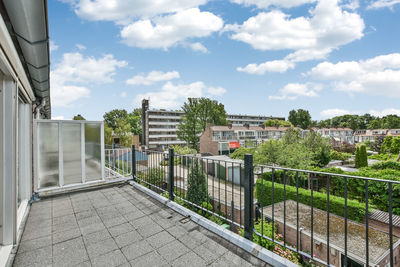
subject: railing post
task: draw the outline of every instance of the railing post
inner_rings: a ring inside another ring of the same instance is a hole
[[[253,204],[254,204],[253,198],[254,190],[254,184],[253,161],[253,155],[249,154],[245,154],[244,159],[244,176],[245,180],[244,187],[244,237],[252,241],[253,237],[254,217],[254,208]]]
[[[174,150],[175,149],[171,148],[169,150],[169,158],[168,156],[169,162],[169,179],[168,183],[169,199],[172,201],[174,201]]]
[[[131,168],[131,172],[134,182],[136,179],[136,154],[135,145],[132,145],[131,150],[131,164],[132,164]]]

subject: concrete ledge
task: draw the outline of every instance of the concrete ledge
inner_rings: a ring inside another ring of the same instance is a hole
[[[194,222],[198,224],[208,230],[223,238],[233,244],[237,246],[263,261],[273,266],[282,267],[287,266],[294,267],[299,266],[294,263],[264,248],[253,242],[248,240],[243,237],[224,228],[200,215],[174,202],[135,182],[131,181],[130,180],[130,184],[135,188],[151,197],[172,209],[182,215],[190,218]]]

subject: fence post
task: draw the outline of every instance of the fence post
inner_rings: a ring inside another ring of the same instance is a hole
[[[253,155],[249,154],[245,154],[244,159],[244,176],[245,180],[244,187],[244,237],[252,241],[253,237],[254,217],[254,203],[253,199],[254,189],[254,184],[253,161]]]
[[[168,184],[169,188],[168,187],[169,195],[169,199],[172,201],[174,201],[174,150],[175,149],[171,148],[169,150],[169,158],[168,156],[169,162],[169,180]]]
[[[135,145],[132,145],[131,150],[131,165],[132,163],[131,172],[134,182],[136,179],[136,154]]]

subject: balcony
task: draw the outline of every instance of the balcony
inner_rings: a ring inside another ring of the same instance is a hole
[[[189,220],[181,214],[150,198],[145,194],[129,185],[109,187],[87,192],[79,192],[40,200],[32,204],[31,209],[13,266],[123,266],[161,266],[165,264],[175,266],[187,266],[193,264],[199,266],[265,266],[265,263],[206,229]]]

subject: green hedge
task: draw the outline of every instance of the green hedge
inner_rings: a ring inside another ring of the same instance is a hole
[[[262,197],[261,194],[261,181],[259,178],[256,183],[256,195],[259,202],[262,207],[272,205],[272,182],[263,180],[263,184]],[[355,221],[362,222],[365,217],[365,205],[355,200],[348,199],[347,204],[348,218]],[[330,195],[330,212],[339,216],[344,217],[345,206],[345,202],[344,198]],[[313,200],[314,207],[323,210],[327,211],[327,194],[314,191],[313,194]],[[274,183],[274,203],[282,202],[284,199],[284,184]],[[303,204],[311,206],[311,191],[299,187],[299,202]],[[286,199],[297,200],[296,187],[292,186],[286,185]]]
[[[383,162],[379,162],[372,165],[371,168],[378,170],[390,169],[395,170],[399,170],[400,172],[400,162],[392,161],[381,161]]]

